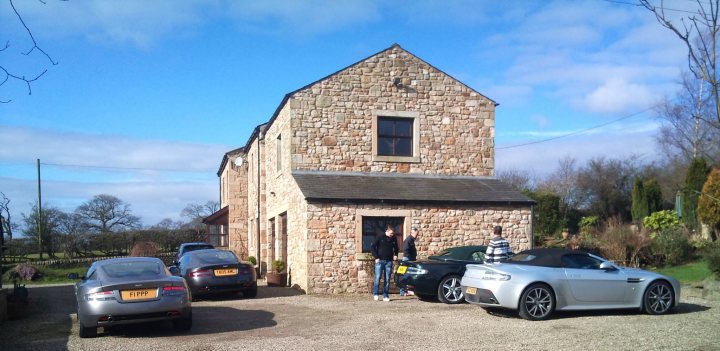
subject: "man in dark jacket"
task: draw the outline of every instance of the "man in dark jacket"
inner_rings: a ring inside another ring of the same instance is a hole
[[[375,260],[375,274],[373,288],[373,298],[376,302],[379,298],[379,286],[381,274],[384,275],[383,301],[387,302],[390,301],[389,294],[390,279],[393,268],[393,263],[396,259],[399,251],[397,242],[394,236],[394,230],[391,225],[387,225],[386,230],[384,235],[378,235],[371,246],[371,250]]]
[[[403,242],[403,254],[402,261],[417,261],[417,251],[415,243],[416,238],[419,234],[419,230],[416,226],[411,229],[411,232]],[[401,288],[400,293],[401,296],[412,295],[412,292],[409,292]]]

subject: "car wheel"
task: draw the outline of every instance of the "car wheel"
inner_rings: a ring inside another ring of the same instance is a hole
[[[92,338],[97,337],[97,327],[86,327],[81,324],[80,322],[79,327],[79,336],[82,338]]]
[[[647,314],[658,315],[667,313],[673,306],[674,298],[674,294],[669,284],[663,281],[655,281],[645,291],[643,299],[643,307]]]
[[[192,312],[190,312],[187,317],[179,319],[173,321],[173,326],[174,330],[179,331],[187,331],[191,329],[192,327]]]
[[[243,297],[249,298],[253,298],[257,296],[258,290],[257,286],[256,286],[252,288],[244,291],[243,293]]]
[[[535,321],[547,319],[553,311],[555,302],[554,294],[549,286],[545,284],[533,284],[524,290],[519,303],[519,314],[522,318]]]
[[[440,283],[438,287],[438,299],[442,302],[448,304],[456,304],[464,302],[464,296],[460,285],[461,277],[457,275],[450,275],[443,278]]]

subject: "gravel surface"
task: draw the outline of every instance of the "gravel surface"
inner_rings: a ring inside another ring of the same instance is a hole
[[[349,295],[333,296],[299,295],[291,289],[260,287],[258,298],[251,299],[224,299],[193,302],[194,324],[190,333],[175,333],[169,323],[146,324],[113,330],[94,339],[79,339],[78,326],[73,314],[75,307],[72,286],[32,287],[29,294],[33,300],[29,317],[0,325],[0,350],[143,350],[393,350],[600,350],[720,350],[720,302],[684,296],[681,304],[671,315],[651,316],[635,311],[585,312],[557,313],[551,320],[539,322],[526,321],[509,312],[489,313],[474,305],[450,305],[422,302],[412,297],[391,296],[391,302],[376,302],[368,295]]]

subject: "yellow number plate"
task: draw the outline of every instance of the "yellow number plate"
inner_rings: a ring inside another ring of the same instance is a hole
[[[227,269],[215,269],[214,272],[215,276],[226,276],[235,275],[239,272],[238,271],[236,268],[229,268]]]
[[[397,274],[404,274],[407,270],[407,266],[399,266],[397,270]]]
[[[121,296],[124,301],[142,300],[147,299],[152,299],[157,297],[157,289],[143,289],[139,290],[125,290],[121,291]]]
[[[467,288],[465,293],[469,295],[473,295],[477,293],[477,288],[473,287],[469,287]]]

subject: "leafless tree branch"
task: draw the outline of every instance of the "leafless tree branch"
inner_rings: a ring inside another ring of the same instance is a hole
[[[15,15],[32,42],[32,47],[27,51],[21,53],[27,57],[35,51],[40,52],[52,65],[56,65],[59,63],[53,60],[51,56],[39,45],[32,32],[25,22],[22,16],[16,7],[13,0],[8,0],[9,3]],[[48,71],[45,69],[40,73],[34,76],[28,77],[24,75],[13,73],[0,64],[0,70],[5,75],[0,84],[2,86],[7,83],[9,79],[19,80],[25,83],[28,89],[28,95],[32,95],[31,83],[36,81],[44,75]],[[5,46],[0,51],[0,52],[4,51],[10,47],[10,41],[6,41]],[[12,101],[11,99],[6,100],[0,99],[0,103],[8,103]],[[43,4],[47,3],[42,0],[37,0]]]

